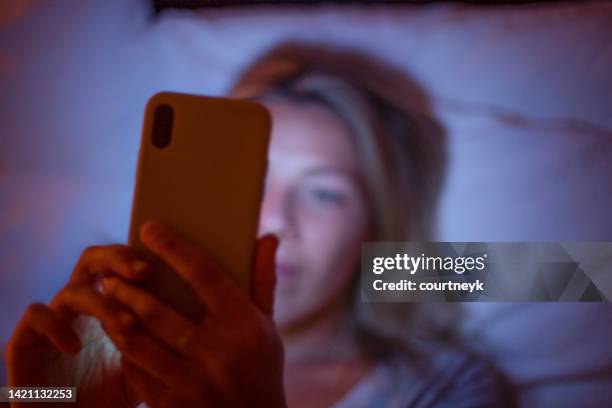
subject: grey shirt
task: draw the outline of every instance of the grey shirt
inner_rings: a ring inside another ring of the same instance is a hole
[[[434,351],[427,358],[426,369],[418,368],[411,364],[404,358],[398,357],[377,364],[368,375],[361,380],[343,399],[332,406],[332,408],[370,408],[374,407],[397,408],[451,407],[456,408],[505,407],[515,406],[509,390],[497,371],[490,364],[473,354],[455,349],[446,348]]]

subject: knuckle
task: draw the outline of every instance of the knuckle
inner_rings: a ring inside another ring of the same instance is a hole
[[[45,309],[46,311],[46,306],[43,304],[39,302],[35,302],[27,306],[27,307],[24,313],[24,317],[28,320],[30,320],[41,314]]]
[[[112,265],[116,265],[117,263],[121,263],[126,261],[129,257],[129,251],[121,245],[117,244],[107,246],[107,258]]]
[[[99,245],[90,245],[92,246],[88,246],[82,251],[81,256],[81,258],[84,259],[88,258],[92,255],[100,250],[101,246]]]
[[[143,299],[139,304],[137,311],[140,319],[146,324],[150,324],[155,323],[159,319],[160,313],[159,307],[150,300],[152,299]]]
[[[122,260],[122,259],[126,258],[126,252],[124,248],[123,248],[119,245],[114,244],[108,246],[106,251],[107,257],[110,261],[111,262],[118,260]]]
[[[113,251],[122,252],[128,250],[129,247],[126,246],[128,245],[116,243],[115,244],[111,244],[107,245],[107,247],[108,249]]]
[[[114,316],[113,318],[118,327],[117,330],[123,335],[129,335],[134,333],[138,325],[136,317],[128,313],[121,312],[119,317]]]
[[[120,244],[114,244],[109,246],[109,248],[114,256],[114,257],[119,259],[122,260],[128,260],[134,255],[135,251],[131,248],[126,245]]]

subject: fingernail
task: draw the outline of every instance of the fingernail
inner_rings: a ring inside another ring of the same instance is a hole
[[[132,260],[130,264],[130,268],[133,274],[139,277],[143,277],[146,275],[148,267],[148,263],[142,260],[138,259],[134,260]]]
[[[112,292],[116,285],[116,279],[112,277],[103,277],[101,281],[103,287],[106,292]]]

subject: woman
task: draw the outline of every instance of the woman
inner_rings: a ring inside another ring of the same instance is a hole
[[[276,49],[246,70],[229,93],[232,97],[256,99],[267,105],[274,119],[265,194],[262,206],[251,299],[244,295],[204,254],[169,227],[153,222],[142,227],[141,241],[194,287],[211,314],[197,327],[131,283],[147,277],[149,266],[125,245],[88,248],[82,255],[67,286],[48,305],[36,304],[29,307],[10,340],[7,356],[10,385],[77,385],[82,406],[134,406],[143,401],[150,406],[181,406],[404,407],[446,406],[463,407],[504,406],[505,400],[498,377],[485,363],[455,346],[452,327],[457,315],[451,306],[360,302],[358,275],[361,242],[428,240],[443,168],[444,152],[440,130],[427,120],[427,103],[418,88],[394,71],[376,65],[356,54],[289,43]]]

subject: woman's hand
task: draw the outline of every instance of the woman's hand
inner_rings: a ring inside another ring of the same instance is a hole
[[[149,407],[214,406],[235,407],[282,407],[286,405],[283,387],[283,357],[282,344],[271,318],[275,280],[274,261],[277,239],[271,235],[258,240],[253,276],[251,298],[246,294],[198,248],[170,228],[159,223],[147,223],[141,230],[141,240],[150,250],[174,269],[176,273],[192,286],[208,311],[201,324],[195,324],[124,278],[112,277],[105,278],[102,283],[106,294],[126,307],[136,316],[138,322],[128,330],[107,326],[107,333],[122,354],[121,361],[129,394],[133,400],[146,402]]]
[[[136,252],[123,245],[90,247],[83,252],[72,273],[68,283],[58,293],[48,305],[36,303],[29,306],[20,320],[9,341],[6,354],[8,381],[10,386],[76,386],[79,405],[90,407],[122,407],[130,405],[121,378],[120,356],[102,330],[99,324],[120,332],[134,320],[130,312],[111,298],[105,297],[98,289],[100,276],[115,275],[133,283],[142,279],[148,274],[146,265]],[[65,406],[76,406],[73,402]],[[31,402],[25,406],[32,407]]]

